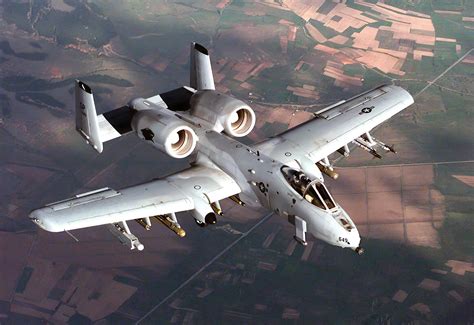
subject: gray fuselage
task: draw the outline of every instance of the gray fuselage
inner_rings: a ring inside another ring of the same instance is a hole
[[[317,238],[333,245],[355,249],[359,247],[360,237],[356,227],[345,211],[336,203],[332,209],[326,209],[316,206],[308,201],[289,184],[282,172],[283,163],[258,150],[258,146],[254,147],[248,146],[228,136],[210,130],[196,129],[199,140],[196,149],[197,155],[204,155],[225,172],[233,177],[242,190],[241,197],[246,204],[252,206],[262,206],[293,222],[295,215],[306,222],[308,232]]]

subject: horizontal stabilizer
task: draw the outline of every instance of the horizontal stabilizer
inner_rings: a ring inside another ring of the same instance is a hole
[[[190,101],[192,96],[195,92],[195,90],[189,87],[184,86],[179,88],[147,98],[147,100],[159,106],[167,109],[173,111],[185,111],[190,109]]]
[[[131,122],[134,115],[136,111],[132,109],[128,106],[124,106],[105,113],[98,116],[100,138],[102,142],[105,142],[121,136],[128,133],[132,131]]]

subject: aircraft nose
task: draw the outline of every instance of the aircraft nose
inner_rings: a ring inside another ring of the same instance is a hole
[[[360,246],[361,238],[357,228],[353,228],[355,229],[352,229],[350,237],[350,248],[360,255],[363,253],[363,250]]]
[[[356,227],[352,232],[350,241],[352,246],[358,247],[360,245],[360,241],[361,241],[360,235]]]

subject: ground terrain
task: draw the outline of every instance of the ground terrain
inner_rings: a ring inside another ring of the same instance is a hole
[[[469,1],[426,0],[270,1],[88,1],[56,0],[2,1],[0,7],[0,258],[7,267],[0,267],[0,323],[61,323],[233,323],[471,323],[473,319],[474,147],[474,5]],[[263,211],[253,211],[223,201],[225,216],[215,228],[198,229],[186,213],[179,218],[188,235],[183,240],[157,224],[149,232],[131,225],[146,247],[144,252],[127,251],[102,227],[73,232],[79,243],[65,233],[53,234],[38,230],[27,219],[28,212],[35,207],[81,192],[106,186],[118,189],[183,169],[187,161],[176,162],[129,136],[107,144],[102,155],[95,154],[74,131],[73,80],[79,78],[93,87],[99,113],[121,106],[135,96],[149,97],[187,83],[189,42],[198,41],[210,49],[217,89],[247,101],[257,111],[257,129],[244,141],[252,143],[310,119],[316,110],[385,82],[407,87],[415,98],[415,104],[374,131],[376,137],[396,147],[398,155],[386,154],[381,161],[356,148],[347,160],[333,154],[341,178],[327,182],[334,196],[358,224],[367,253],[363,257],[313,240],[305,249],[294,242],[291,225]]]

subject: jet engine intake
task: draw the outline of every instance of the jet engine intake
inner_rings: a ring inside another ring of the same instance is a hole
[[[173,116],[168,115],[152,110],[143,110],[136,113],[133,118],[132,123],[132,127],[139,137],[174,158],[184,158],[190,155],[194,151],[198,139],[193,129],[181,120]]]
[[[253,129],[255,125],[256,119],[254,111],[246,104],[242,101],[218,92],[211,90],[203,90],[195,93],[191,99],[191,115],[195,116],[212,124],[214,131],[219,132],[223,131],[227,134],[234,137],[243,137],[249,134]]]

